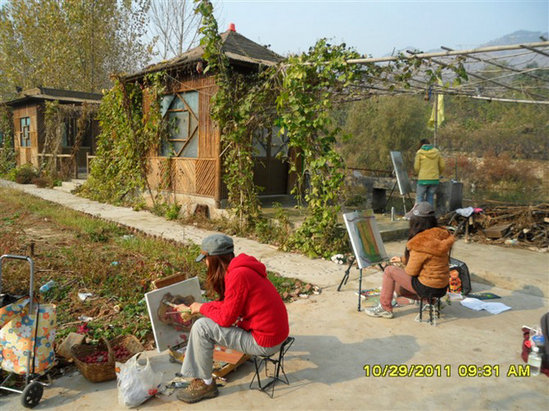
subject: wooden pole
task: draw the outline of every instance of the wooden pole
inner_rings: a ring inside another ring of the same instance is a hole
[[[499,51],[523,49],[525,48],[529,50],[537,52],[541,54],[537,47],[549,47],[549,41],[542,42],[519,44],[504,46],[494,46],[465,50],[456,50],[439,52],[425,53],[419,53],[412,56],[395,56],[376,58],[348,59],[347,64],[362,64],[395,61],[402,58],[406,59],[421,58],[443,57],[448,56],[454,56],[470,54],[492,52]]]
[[[437,141],[438,121],[438,93],[435,92],[434,95],[435,95],[434,108],[434,146],[437,147]]]

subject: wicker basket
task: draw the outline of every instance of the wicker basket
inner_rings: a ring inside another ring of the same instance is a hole
[[[103,338],[98,345],[88,345],[86,344],[76,345],[71,348],[71,353],[78,369],[85,378],[92,382],[99,382],[111,380],[116,378],[115,367],[115,360],[113,351],[113,347],[119,346],[123,346],[129,351],[130,355],[126,358],[115,359],[119,362],[125,362],[134,355],[144,350],[143,346],[134,335],[126,335],[116,337],[109,341]],[[108,358],[107,362],[99,363],[87,363],[83,361],[85,357],[98,351],[106,351],[108,352]]]
[[[83,376],[91,382],[101,382],[111,380],[116,378],[114,357],[111,346],[106,339],[102,338],[102,341],[98,345],[78,344],[71,347],[71,353],[77,367]],[[106,351],[108,352],[108,358],[107,362],[99,363],[87,363],[82,360],[87,356],[93,354],[99,351]]]
[[[113,349],[118,346],[122,346],[127,349],[130,354],[127,358],[115,358],[115,362],[124,363],[130,358],[136,354],[140,352],[144,351],[144,347],[134,335],[128,334],[130,335],[125,335],[116,337],[109,341],[110,344]]]

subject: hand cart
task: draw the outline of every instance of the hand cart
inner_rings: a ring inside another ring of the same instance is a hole
[[[21,402],[24,407],[31,408],[35,407],[41,399],[43,394],[43,387],[50,385],[37,380],[42,376],[54,365],[55,361],[52,360],[52,353],[48,358],[48,368],[40,372],[36,372],[36,362],[39,328],[39,317],[42,312],[40,305],[33,299],[34,275],[34,264],[32,259],[26,256],[12,255],[5,254],[0,257],[0,293],[2,289],[2,264],[5,259],[11,259],[27,261],[30,266],[30,281],[28,298],[28,309],[25,314],[21,314],[21,322],[27,324],[27,327],[31,327],[32,334],[28,334],[29,340],[32,336],[32,344],[29,349],[17,352],[26,354],[21,354],[24,358],[16,358],[17,363],[26,361],[26,368],[21,367],[21,372],[14,371],[13,367],[9,368],[8,364],[13,365],[13,362],[7,363],[10,359],[4,350],[8,350],[5,345],[3,337],[0,334],[0,368],[8,372],[8,376],[0,383],[0,390],[22,394]],[[25,375],[25,385],[23,390],[20,390],[6,386],[9,380],[14,374]],[[49,330],[54,335],[48,335],[48,338],[53,338],[55,333],[55,314],[48,324],[41,323],[40,325],[50,325],[53,329]],[[9,352],[12,360],[15,351],[13,350]],[[4,324],[7,328],[11,321]],[[51,382],[51,378],[48,374],[48,381]]]

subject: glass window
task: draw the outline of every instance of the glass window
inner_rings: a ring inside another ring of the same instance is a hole
[[[20,118],[20,146],[23,147],[30,147],[31,144],[30,139],[30,117],[22,117],[24,118]]]
[[[275,126],[270,129],[265,128],[258,131],[254,136],[254,157],[266,157],[277,158],[277,156],[287,157],[288,153],[288,139],[285,134],[281,135],[280,133],[280,128]]]
[[[74,146],[77,134],[77,118],[69,118],[65,120],[62,130],[62,147],[72,147]]]
[[[192,91],[193,92],[177,93],[172,96],[164,96],[162,101],[165,111],[165,117],[168,122],[168,136],[167,141],[163,142],[160,149],[160,156],[179,157],[185,157],[196,158],[198,155],[198,92]]]

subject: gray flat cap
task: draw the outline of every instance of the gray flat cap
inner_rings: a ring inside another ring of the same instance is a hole
[[[220,255],[229,254],[234,252],[234,244],[232,238],[226,235],[220,234],[215,234],[207,237],[202,241],[201,248],[201,252],[199,256],[195,259],[196,263],[202,261],[206,256],[211,255]]]

